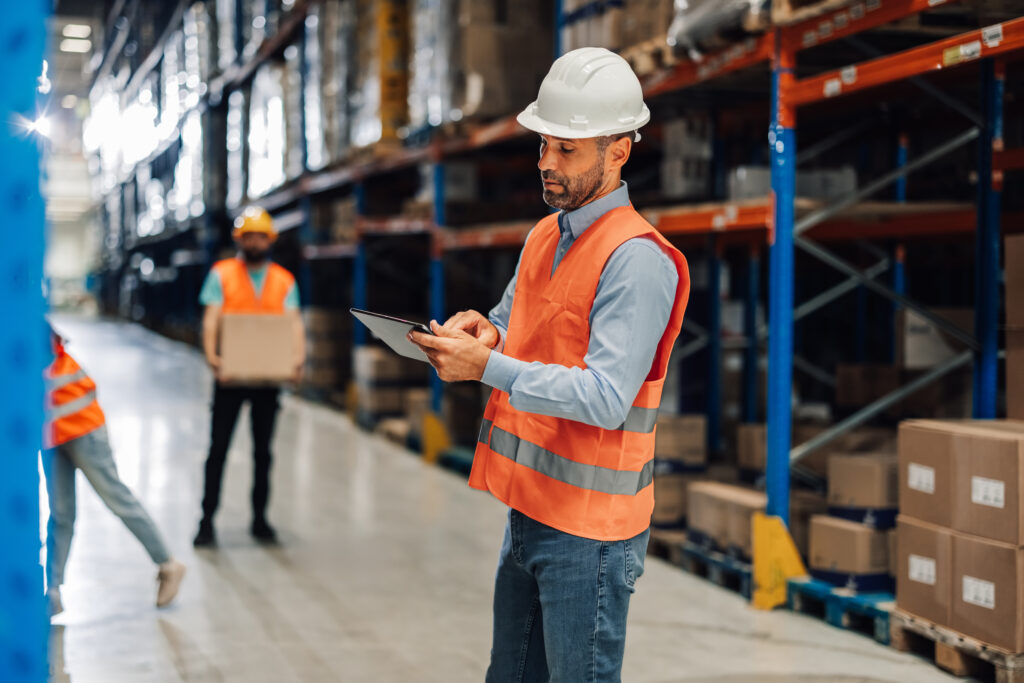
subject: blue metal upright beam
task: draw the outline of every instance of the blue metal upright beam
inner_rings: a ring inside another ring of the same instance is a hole
[[[900,134],[897,147],[897,158],[896,163],[897,167],[901,168],[907,166],[909,151],[909,141],[906,134]],[[895,200],[901,203],[906,202],[907,188],[907,175],[902,175],[896,180],[895,187]]]
[[[769,135],[774,211],[773,239],[769,254],[769,313],[767,423],[767,464],[766,468],[767,514],[779,517],[788,524],[790,469],[789,457],[791,444],[791,390],[793,357],[794,255],[794,215],[796,155],[795,112],[786,102],[786,88],[794,79],[795,60],[793,54],[785,52],[777,42],[772,78],[772,123]]]
[[[707,432],[706,431],[708,457],[714,459],[719,450],[721,402],[722,354],[721,310],[722,306],[721,295],[721,260],[716,239],[712,235],[709,239],[708,274],[709,317],[707,331],[708,339],[706,408]]]
[[[748,259],[746,297],[744,312],[744,335],[746,339],[743,368],[743,409],[742,418],[744,423],[753,423],[758,421],[758,401],[759,395],[758,376],[759,348],[760,344],[758,334],[757,313],[759,304],[760,272],[761,260],[759,248],[751,248]]]
[[[994,183],[992,166],[993,146],[1002,140],[1004,76],[991,59],[985,59],[981,65],[982,101],[985,124],[979,143],[976,247],[975,256],[975,333],[981,349],[975,354],[973,394],[973,416],[977,419],[993,419],[996,415],[998,332],[998,313],[1000,305],[999,287],[1000,193]]]
[[[355,256],[353,262],[353,307],[364,310],[368,309],[368,258],[366,242],[360,237],[357,244]],[[357,183],[353,189],[355,197],[357,216],[363,216],[366,212],[366,203],[365,188],[361,183]],[[354,345],[358,347],[366,344],[368,336],[364,325],[353,325],[354,335],[353,339]]]
[[[445,321],[445,278],[443,256],[438,244],[438,237],[435,232],[431,239],[430,296],[430,317],[442,325]],[[434,223],[438,228],[446,224],[446,196],[445,187],[446,177],[444,164],[437,159],[433,166],[433,189]],[[444,384],[435,371],[430,370],[432,410],[437,414],[441,413],[444,391]]]
[[[898,245],[894,251],[892,278],[892,290],[900,296],[906,296],[906,276],[905,269],[906,251],[904,245]],[[896,345],[897,333],[897,326],[900,321],[900,312],[903,308],[899,302],[893,300],[892,305],[891,319],[890,350],[890,360],[893,364],[898,362]]]
[[[3,350],[0,379],[5,389],[0,410],[4,425],[0,432],[3,474],[0,478],[0,537],[4,546],[0,558],[0,679],[6,683],[40,683],[47,680],[48,621],[40,556],[41,545],[38,458],[43,430],[43,369],[49,361],[49,339],[44,330],[42,286],[44,249],[44,205],[40,190],[39,139],[16,122],[37,119],[36,88],[43,61],[48,16],[48,2],[22,2],[5,7],[4,25],[0,32],[0,155],[0,202],[5,220],[19,228],[9,231],[0,254],[0,295],[4,303],[5,323],[0,330],[0,346]]]

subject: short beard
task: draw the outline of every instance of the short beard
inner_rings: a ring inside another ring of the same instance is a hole
[[[558,174],[553,171],[541,171],[542,180],[550,180],[561,184],[564,190],[558,194],[545,186],[543,190],[543,199],[546,204],[554,208],[569,211],[576,210],[590,201],[594,198],[602,186],[604,173],[604,156],[602,152],[593,166],[581,175],[571,178]]]
[[[267,259],[268,252],[263,250],[249,250],[243,249],[242,254],[245,261],[250,264],[257,264],[261,263]]]

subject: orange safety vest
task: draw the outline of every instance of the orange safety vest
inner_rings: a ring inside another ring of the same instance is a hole
[[[65,350],[61,342],[53,339],[54,360],[44,373],[47,394],[46,419],[44,430],[44,448],[53,448],[85,435],[105,425],[105,416],[96,399],[96,384]]]
[[[284,302],[294,283],[294,278],[288,270],[270,261],[261,292],[257,296],[245,264],[240,258],[230,258],[219,261],[211,268],[218,273],[223,293],[222,313],[256,313],[279,314],[285,312]]]
[[[487,490],[512,508],[537,521],[570,534],[603,541],[628,539],[648,529],[653,508],[653,466],[656,418],[671,351],[680,330],[689,292],[688,268],[684,256],[630,206],[611,210],[596,222],[574,243],[552,277],[551,272],[559,237],[556,213],[541,220],[524,246],[503,353],[519,360],[583,368],[590,338],[590,316],[601,274],[611,253],[628,240],[642,236],[656,242],[673,261],[679,276],[673,309],[646,380],[641,387],[622,426],[617,429],[605,429],[576,421],[515,410],[505,392],[494,390],[487,404],[469,482],[473,488]]]

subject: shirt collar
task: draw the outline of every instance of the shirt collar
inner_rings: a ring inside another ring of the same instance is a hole
[[[591,225],[611,210],[630,205],[627,183],[621,180],[621,185],[617,189],[598,199],[590,202],[572,211],[561,211],[558,220],[560,232],[564,233],[567,227],[572,233],[574,239],[578,239]]]

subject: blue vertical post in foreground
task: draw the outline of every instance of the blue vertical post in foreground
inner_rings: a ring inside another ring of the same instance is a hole
[[[365,240],[360,236],[357,244],[355,256],[353,262],[353,307],[364,310],[368,309],[368,258]],[[365,187],[360,183],[354,186],[353,191],[355,196],[357,216],[364,216],[366,212]],[[353,325],[354,333],[353,341],[355,346],[364,346],[367,342],[367,334],[365,325]]]
[[[742,418],[744,423],[754,423],[758,421],[758,409],[759,389],[758,382],[759,340],[757,320],[757,313],[759,302],[760,270],[760,249],[751,247],[748,259],[746,297],[744,312],[744,334],[746,341],[743,366],[743,409]]]
[[[898,140],[896,166],[900,168],[905,167],[908,161],[909,147],[908,135],[904,133],[899,136]],[[895,184],[895,201],[901,203],[905,203],[907,194],[907,175],[902,175],[897,180]]]
[[[0,330],[0,380],[5,389],[0,410],[0,449],[3,472],[0,476],[0,537],[4,546],[0,554],[0,681],[7,683],[40,683],[47,679],[48,622],[40,560],[40,537],[38,455],[41,445],[44,398],[42,372],[48,361],[48,341],[43,326],[42,268],[44,252],[44,206],[40,191],[40,162],[37,136],[18,123],[37,119],[36,84],[42,68],[49,2],[28,2],[9,5],[0,32],[0,160],[0,203],[6,223],[11,226],[0,254],[0,298],[4,303],[5,323]]]
[[[708,337],[707,378],[706,432],[708,457],[713,460],[719,451],[721,403],[722,353],[721,312],[722,305],[721,296],[721,259],[717,241],[713,235],[709,238],[708,275],[709,316],[707,333]]]
[[[793,351],[794,251],[793,241],[796,155],[795,142],[795,111],[786,101],[787,86],[794,80],[794,55],[783,49],[777,40],[772,79],[772,123],[769,135],[774,211],[773,237],[769,255],[769,318],[767,420],[767,514],[779,517],[788,525],[791,433],[791,391]]]
[[[445,282],[443,256],[440,246],[439,236],[435,230],[431,237],[430,298],[430,316],[440,324],[445,323]],[[442,228],[446,222],[445,166],[439,160],[434,163],[433,171],[434,207],[434,218],[435,228]],[[441,413],[444,390],[444,384],[435,371],[431,370],[431,400],[432,410],[437,414]]]
[[[905,266],[906,250],[904,245],[898,245],[894,250],[892,277],[892,288],[895,293],[901,296],[905,296],[907,287]],[[897,327],[900,323],[900,313],[902,305],[894,301],[892,305],[891,325],[892,329],[889,336],[890,344],[890,362],[898,364],[896,340],[898,331]]]
[[[993,419],[996,415],[997,375],[999,288],[1000,193],[996,186],[1001,179],[992,175],[993,145],[1002,143],[1004,74],[1001,64],[998,69],[990,58],[982,62],[982,100],[985,125],[979,144],[976,247],[975,256],[975,333],[981,347],[975,356],[973,394],[973,416],[977,419]]]

